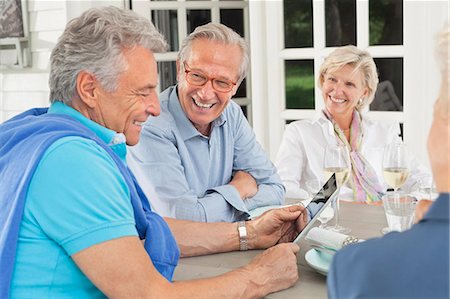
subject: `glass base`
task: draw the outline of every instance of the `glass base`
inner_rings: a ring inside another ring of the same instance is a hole
[[[332,231],[344,234],[346,234],[350,233],[351,230],[349,228],[338,225],[333,225],[335,226],[329,226],[325,228],[328,229]]]

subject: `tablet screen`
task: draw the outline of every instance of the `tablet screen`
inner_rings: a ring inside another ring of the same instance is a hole
[[[335,173],[330,178],[313,198],[306,207],[308,214],[308,219],[306,225],[295,239],[294,242],[299,242],[301,238],[309,229],[313,227],[314,223],[317,219],[324,208],[328,205],[336,198],[337,194],[337,187]]]

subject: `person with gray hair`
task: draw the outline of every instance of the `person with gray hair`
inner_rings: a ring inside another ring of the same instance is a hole
[[[310,181],[323,181],[324,153],[327,145],[338,144],[344,144],[350,153],[351,167],[351,175],[346,185],[341,188],[340,199],[368,203],[378,203],[388,187],[384,182],[382,174],[382,168],[383,150],[385,146],[394,142],[400,142],[398,124],[388,124],[370,119],[365,113],[366,109],[373,100],[378,82],[378,77],[375,62],[368,52],[350,45],[337,48],[326,58],[320,68],[317,83],[322,93],[325,108],[311,119],[296,121],[287,126],[275,162],[279,173],[286,188],[287,196],[305,198],[309,194],[308,186]],[[411,173],[403,188],[408,190],[415,186],[419,178],[429,177],[427,171],[415,161],[411,161]]]
[[[246,220],[251,210],[264,206],[284,204],[285,190],[275,168],[258,142],[239,105],[231,100],[248,71],[249,63],[249,49],[244,39],[231,29],[221,24],[210,23],[198,27],[183,41],[178,56],[177,62],[178,85],[167,88],[161,95],[161,115],[157,118],[149,118],[144,126],[140,142],[129,150],[127,161],[147,195],[158,194],[151,204],[154,209],[162,215],[182,219],[209,222]]]
[[[157,66],[154,54],[166,49],[166,42],[149,21],[133,12],[113,7],[91,8],[69,22],[51,55],[50,87],[51,103],[50,108],[35,108],[16,116],[0,125],[0,298],[189,298],[201,296],[207,298],[256,298],[292,286],[298,278],[296,254],[300,248],[293,243],[277,244],[291,241],[305,225],[306,215],[302,207],[296,206],[270,211],[256,219],[245,223],[205,223],[163,218],[152,211],[147,198],[126,165],[126,146],[138,143],[143,124],[148,117],[157,116],[160,112],[157,90]],[[271,247],[242,268],[211,278],[180,282],[171,282],[179,257],[267,247]],[[218,77],[213,83],[218,89],[226,87],[225,77]]]
[[[449,279],[450,234],[449,230],[450,196],[450,115],[449,107],[450,101],[449,87],[450,63],[450,27],[448,23],[438,37],[436,48],[439,54],[438,61],[442,68],[440,93],[434,105],[434,115],[428,138],[428,152],[433,175],[439,195],[431,206],[426,205],[426,209],[420,205],[416,208],[422,210],[418,221],[409,231],[390,233],[381,238],[377,238],[349,246],[337,252],[334,256],[327,280],[329,299],[376,298],[450,298]]]

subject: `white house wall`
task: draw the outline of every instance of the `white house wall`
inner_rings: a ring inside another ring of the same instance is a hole
[[[53,0],[47,1],[39,0],[27,1],[29,29],[30,33],[31,46],[32,68],[18,69],[13,67],[7,68],[4,67],[0,68],[0,123],[23,111],[33,107],[41,107],[49,105],[49,92],[48,85],[49,59],[51,51],[56,43],[58,38],[62,33],[68,21],[90,7],[100,5],[112,5],[124,7],[124,0],[100,1],[96,1],[82,0],[78,1],[64,0]]]
[[[31,107],[44,106],[48,106],[48,63],[51,50],[55,44],[57,39],[61,34],[67,21],[66,17],[66,6],[64,1],[29,1],[27,4],[31,46],[32,67],[23,69],[5,68],[0,69],[0,121],[3,121]]]

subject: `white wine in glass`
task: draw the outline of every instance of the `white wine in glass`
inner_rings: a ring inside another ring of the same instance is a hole
[[[339,222],[339,197],[340,189],[346,182],[349,176],[350,170],[350,160],[348,151],[346,146],[341,144],[328,144],[325,150],[324,163],[324,167],[323,167],[326,178],[329,178],[334,172],[336,175],[337,185],[338,187],[336,200],[333,202],[334,206],[334,210],[335,225],[326,227],[334,231],[346,234],[350,232],[350,229],[345,227],[341,226]]]
[[[393,188],[395,190],[396,190],[402,186],[406,181],[409,175],[409,171],[408,168],[404,167],[387,167],[383,169],[383,176],[387,184]]]
[[[386,146],[384,151],[383,162],[383,175],[384,179],[388,185],[394,189],[394,195],[397,199],[399,197],[398,193],[398,189],[405,183],[409,175],[409,169],[407,153],[405,144],[400,142],[396,142]],[[382,233],[386,233],[390,231],[388,226],[382,229]]]
[[[403,143],[397,142],[388,145],[385,147],[383,159],[383,175],[386,182],[389,186],[393,188],[395,193],[404,183],[407,179],[409,175],[408,158],[407,159],[406,147]]]

